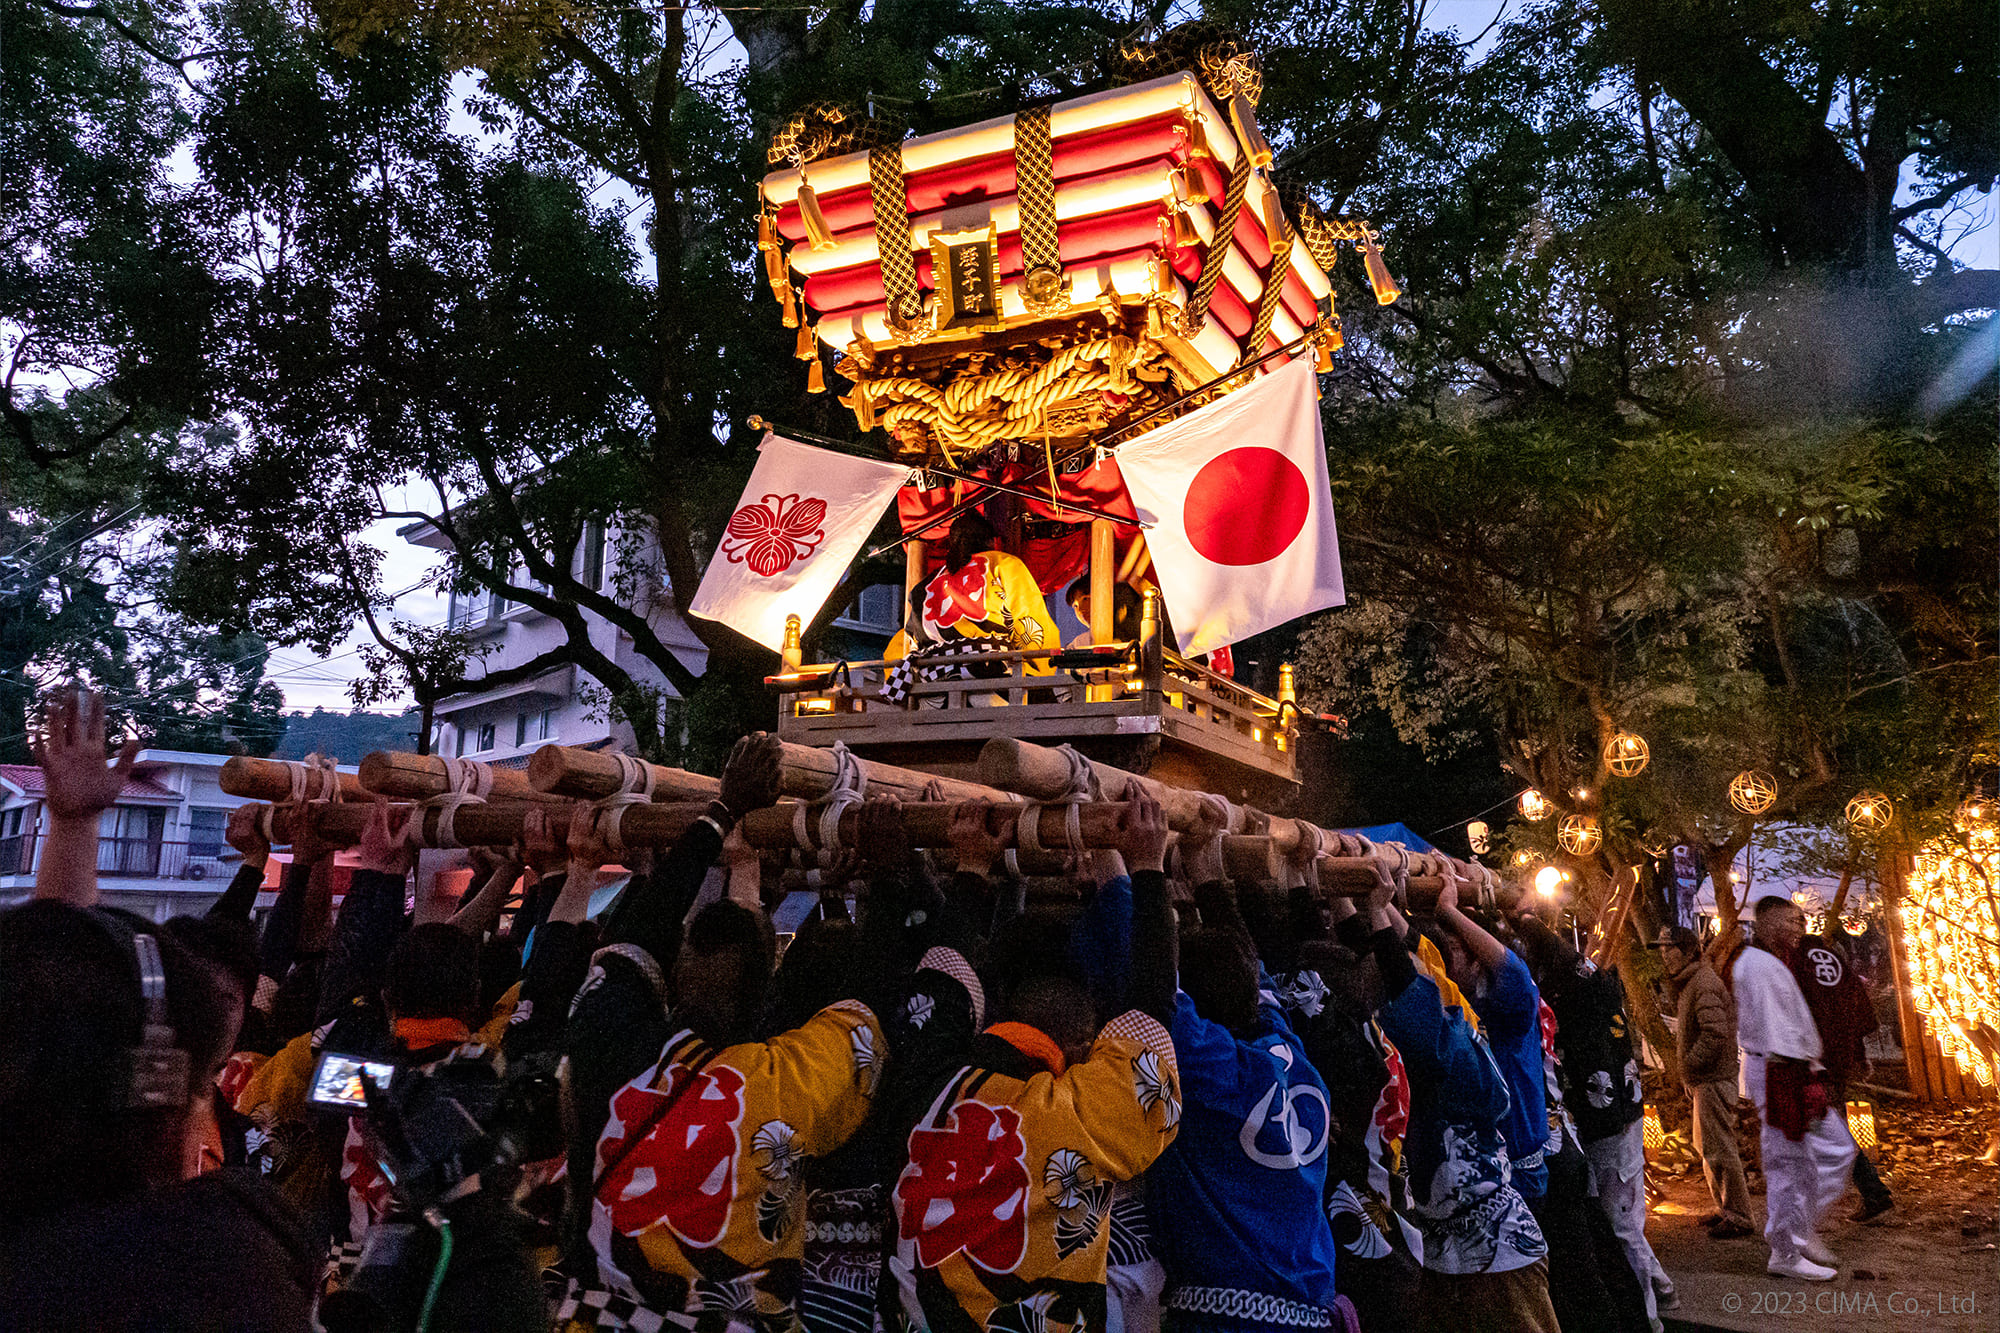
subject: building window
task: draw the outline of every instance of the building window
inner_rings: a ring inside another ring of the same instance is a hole
[[[580,545],[578,579],[586,587],[594,590],[603,587],[606,562],[606,528],[601,520],[590,520],[585,525]]]
[[[195,808],[190,810],[187,836],[189,857],[212,858],[221,854],[228,811],[217,809]]]
[[[554,719],[557,710],[553,707],[548,707],[541,710],[539,717],[538,739],[547,740],[551,738],[554,733]]]
[[[526,744],[528,739],[529,723],[530,714],[524,710],[517,714],[514,744],[518,747]]]
[[[490,722],[479,725],[475,752],[483,752],[492,750],[496,743],[496,724]]]
[[[466,733],[463,726],[457,726],[455,730],[455,755],[461,757],[466,753],[467,743]]]

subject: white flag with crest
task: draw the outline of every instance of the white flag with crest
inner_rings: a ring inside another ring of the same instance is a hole
[[[688,608],[690,613],[721,622],[776,652],[782,649],[786,618],[794,613],[810,624],[911,472],[907,466],[838,453],[768,434],[743,496]]]

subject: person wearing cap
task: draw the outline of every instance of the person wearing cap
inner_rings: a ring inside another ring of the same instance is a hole
[[[1760,1149],[1767,1184],[1765,1236],[1771,1248],[1767,1272],[1812,1281],[1828,1281],[1839,1275],[1836,1260],[1816,1235],[1820,1220],[1845,1191],[1857,1148],[1842,1116],[1831,1114],[1819,1032],[1793,971],[1793,960],[1806,931],[1803,911],[1782,893],[1766,892],[1755,901],[1755,938],[1733,967],[1743,1088],[1756,1105],[1761,1122]]]
[[[1737,1139],[1739,1061],[1736,1006],[1727,986],[1702,952],[1697,935],[1683,926],[1663,927],[1654,945],[1662,951],[1663,968],[1676,1000],[1675,1038],[1682,1079],[1693,1109],[1693,1139],[1716,1210],[1703,1220],[1717,1240],[1753,1235],[1754,1227],[1748,1188]]]

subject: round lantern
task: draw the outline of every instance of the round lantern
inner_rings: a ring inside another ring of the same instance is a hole
[[[1613,736],[1606,746],[1604,757],[1609,771],[1616,776],[1628,778],[1637,776],[1647,767],[1650,757],[1649,747],[1644,739],[1635,733],[1620,731]]]
[[[1532,865],[1541,859],[1538,853],[1530,849],[1524,848],[1515,852],[1512,857],[1512,864],[1518,868],[1523,868]]]
[[[1885,794],[1871,790],[1864,790],[1856,795],[1846,806],[1845,814],[1850,830],[1859,835],[1868,836],[1879,834],[1887,830],[1894,818],[1894,806]]]
[[[1602,834],[1597,820],[1592,816],[1579,814],[1566,817],[1561,823],[1558,834],[1558,840],[1563,849],[1574,855],[1587,855],[1596,850],[1602,842]]]
[[[1554,811],[1553,805],[1536,789],[1531,788],[1522,792],[1518,800],[1518,806],[1523,817],[1531,822],[1539,822],[1548,818]]]
[[[1729,784],[1728,793],[1731,805],[1739,811],[1753,816],[1762,814],[1774,804],[1777,793],[1777,780],[1772,774],[1759,770],[1746,770],[1736,775]]]
[[[2000,821],[2000,801],[1981,795],[1973,795],[1960,804],[1955,813],[1955,825],[1959,832],[1970,835],[1982,831],[1991,831]]]

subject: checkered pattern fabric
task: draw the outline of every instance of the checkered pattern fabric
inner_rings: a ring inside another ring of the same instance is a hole
[[[869,150],[869,167],[875,231],[890,325],[913,326],[923,314],[912,250],[908,200],[899,145],[889,144]]]
[[[1239,149],[1232,168],[1222,208],[1216,219],[1214,233],[1204,253],[1201,271],[1184,318],[1190,331],[1197,331],[1204,325],[1210,301],[1222,273],[1223,264],[1232,243],[1234,231],[1242,208],[1251,171],[1248,154]]]
[[[974,673],[962,664],[944,659],[984,656],[990,650],[987,644],[958,640],[922,650],[895,663],[887,674],[881,691],[882,697],[891,704],[908,705],[912,686],[919,681],[929,682],[951,679],[971,679]]]
[[[1053,174],[1050,108],[1045,105],[1022,110],[1014,119],[1014,154],[1024,270],[1023,292],[1035,287],[1038,269],[1049,274],[1040,280],[1052,289],[1060,274],[1060,256],[1056,210],[1056,186]],[[1059,296],[1042,303],[1059,309],[1068,303]],[[1039,303],[1030,298],[1031,309]]]
[[[629,1330],[633,1333],[662,1333],[669,1329],[693,1328],[694,1319],[684,1316],[677,1320],[658,1314],[627,1298],[603,1289],[586,1287],[570,1278],[562,1290],[550,1293],[556,1312],[554,1327],[560,1329]]]

